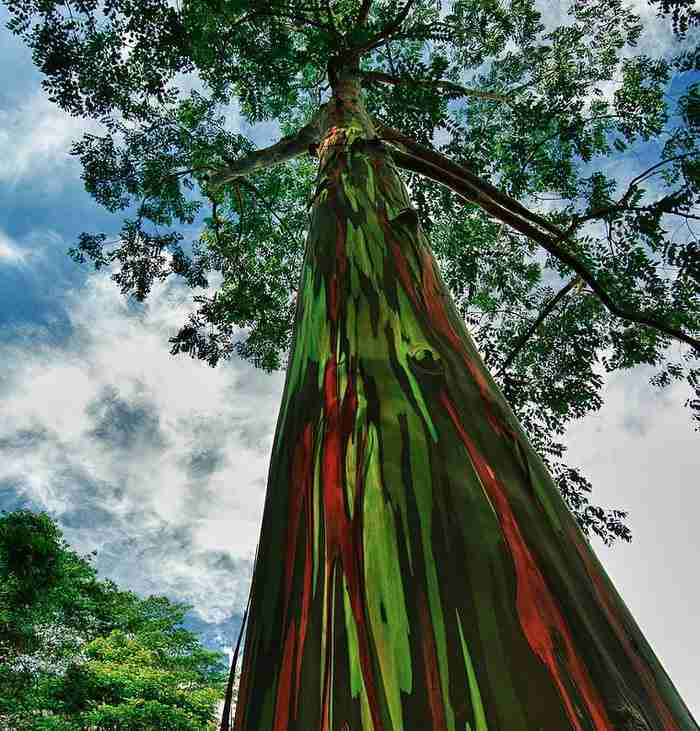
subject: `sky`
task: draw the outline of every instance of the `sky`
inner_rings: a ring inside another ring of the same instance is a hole
[[[192,292],[174,280],[157,283],[144,305],[126,301],[106,272],[75,264],[65,253],[81,231],[117,231],[120,219],[97,206],[83,189],[78,162],[68,155],[70,145],[91,123],[69,117],[46,100],[28,51],[3,27],[8,14],[0,7],[0,363],[0,509],[28,508],[50,512],[73,547],[80,552],[98,551],[95,564],[100,574],[142,594],[157,593],[194,604],[189,623],[209,644],[232,645],[247,598],[264,497],[267,467],[284,374],[267,375],[234,358],[213,368],[184,356],[170,356],[168,341],[193,311]],[[638,369],[608,378],[602,411],[573,423],[567,435],[569,463],[581,466],[594,485],[594,503],[627,510],[634,541],[607,548],[594,539],[594,548],[692,713],[700,720],[700,681],[697,674],[700,640],[695,621],[700,600],[697,571],[700,560],[700,538],[695,527],[700,510],[698,433],[693,431],[682,384],[659,393],[648,384],[650,370]],[[657,52],[671,42],[670,32],[641,4],[647,27],[639,48]],[[559,2],[542,2],[546,20],[561,18]],[[251,132],[260,145],[270,142],[270,125]],[[246,130],[233,110],[228,126]]]

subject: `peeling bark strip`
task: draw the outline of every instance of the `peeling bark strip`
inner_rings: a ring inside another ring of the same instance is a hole
[[[295,337],[273,449],[235,722],[236,731],[696,731],[699,730],[574,522],[551,479],[484,366],[450,298],[389,153],[375,141],[352,85],[341,82],[342,97],[329,116],[320,148],[320,170],[299,294]]]

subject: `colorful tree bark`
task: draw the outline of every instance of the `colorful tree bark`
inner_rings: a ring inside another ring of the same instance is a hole
[[[319,150],[319,175],[300,286],[295,335],[271,461],[234,729],[238,731],[609,731],[614,730],[687,731],[698,728],[564,504],[554,484],[485,367],[449,295],[389,152],[373,137],[371,127],[354,100],[344,95]]]

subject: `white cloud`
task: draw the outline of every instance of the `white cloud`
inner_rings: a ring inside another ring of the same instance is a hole
[[[51,230],[39,232],[35,230],[22,237],[21,243],[9,236],[0,228],[0,266],[13,267],[27,270],[40,261],[46,261],[48,248],[64,243],[63,239],[57,234]]]
[[[71,542],[82,552],[98,548],[98,566],[130,588],[143,592],[175,593],[195,603],[200,615],[213,621],[240,610],[248,594],[250,564],[259,532],[268,459],[282,384],[282,374],[268,376],[241,362],[224,364],[215,369],[185,356],[171,357],[167,340],[187,320],[192,292],[178,286],[158,284],[141,312],[134,313],[107,274],[94,273],[81,289],[68,292],[64,302],[73,331],[66,346],[50,345],[47,331],[27,330],[11,344],[0,345],[4,372],[0,379],[4,407],[0,416],[0,441],[4,440],[0,480],[18,485],[24,495],[55,514]]]
[[[66,168],[78,165],[68,153],[71,143],[80,137],[84,131],[97,131],[101,128],[95,123],[70,116],[47,99],[44,90],[38,89],[19,106],[10,110],[0,109],[0,182],[15,184],[22,180],[31,178],[43,184],[47,190],[61,189]]]
[[[4,265],[21,266],[25,264],[28,253],[16,244],[13,240],[0,230],[0,264]]]

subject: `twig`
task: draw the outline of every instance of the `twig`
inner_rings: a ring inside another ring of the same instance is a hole
[[[542,139],[535,144],[521,168],[521,173],[524,172],[536,153],[543,145],[559,136],[578,129],[579,125],[578,123],[561,128],[552,134]],[[584,125],[596,121],[607,119],[617,118],[621,115],[613,114],[608,115],[600,115],[588,118],[581,123]]]
[[[574,276],[547,304],[533,324],[520,336],[513,349],[504,362],[496,375],[502,375],[508,368],[522,349],[529,338],[534,334],[545,319],[556,307],[559,303],[582,279],[578,276]]]
[[[643,207],[626,206],[638,188],[638,184],[648,177],[656,172],[661,167],[666,164],[688,157],[691,153],[684,153],[661,161],[650,167],[638,175],[629,182],[627,189],[620,200],[609,206],[605,206],[594,210],[584,215],[574,217],[573,222],[577,227],[584,222],[601,218],[609,214],[617,211],[630,210],[650,210],[657,206],[661,203],[679,195],[680,191],[665,196],[654,203]]]
[[[417,79],[409,77],[399,77],[374,70],[360,70],[360,76],[368,81],[393,85],[411,85],[437,88],[446,91],[451,94],[461,96],[466,96],[502,102],[503,103],[511,103],[511,100],[507,97],[497,93],[468,88],[450,81],[444,80]]]
[[[276,212],[273,207],[267,199],[256,186],[244,178],[242,178],[239,183],[249,189],[264,205],[269,214],[270,214],[275,218],[286,233],[298,244],[300,243],[295,234],[291,232],[284,221]]]

